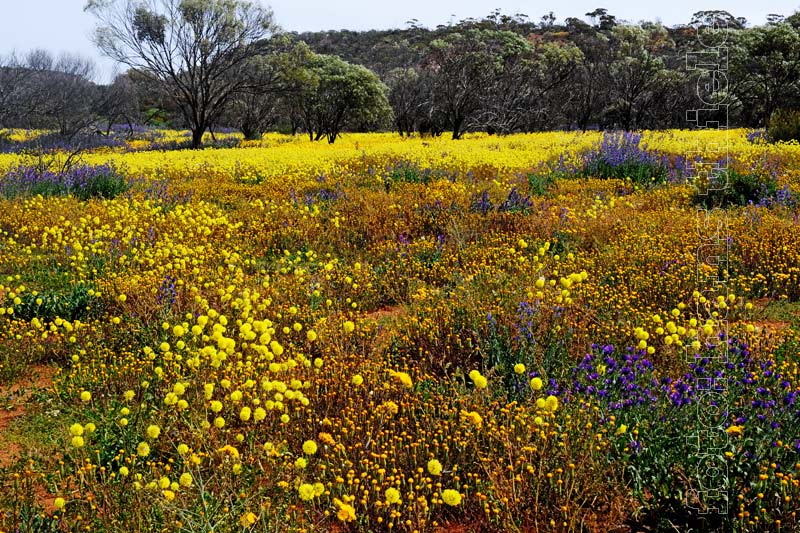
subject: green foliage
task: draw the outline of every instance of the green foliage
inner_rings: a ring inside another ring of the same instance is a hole
[[[401,160],[396,163],[385,178],[392,182],[405,183],[421,183],[428,184],[431,180],[431,174],[430,169],[421,169],[418,164],[409,161]]]
[[[587,177],[606,179],[629,179],[638,184],[645,185],[656,183],[663,183],[669,176],[669,169],[663,156],[648,149],[641,141],[641,134],[629,132],[606,132],[599,144],[584,155],[584,167],[577,174]]]
[[[360,130],[382,126],[390,121],[392,113],[387,97],[388,90],[375,73],[360,65],[352,65],[335,56],[314,54],[303,42],[275,59],[279,72],[280,85],[291,89],[291,93],[286,97],[288,106],[303,124],[311,139],[319,140],[325,137],[332,144],[345,128]]]
[[[388,168],[383,177],[384,189],[389,192],[394,184],[410,183],[421,184],[427,184],[435,180],[449,177],[449,174],[445,171],[429,168],[423,168],[416,162],[401,159]]]
[[[551,174],[531,173],[527,175],[527,181],[530,195],[543,196],[550,190],[555,183],[555,177]]]
[[[73,195],[80,200],[86,201],[93,198],[112,199],[131,188],[127,178],[112,165],[107,164],[99,166],[74,166],[58,172],[22,165],[8,171],[0,180],[0,195],[8,199],[20,197],[41,195],[45,197]]]
[[[800,141],[800,110],[794,109],[779,109],[772,114],[767,129],[767,134],[771,142],[788,141]]]
[[[629,178],[636,183],[645,184],[656,182],[662,182],[666,177],[668,172],[666,168],[660,164],[642,163],[635,162],[619,165],[615,165],[609,164],[603,161],[598,161],[586,168],[586,175],[592,177],[608,179],[624,179]]]
[[[731,80],[737,80],[736,96],[741,100],[744,117],[754,124],[763,124],[769,120],[773,112],[780,107],[797,101],[798,83],[800,79],[800,31],[789,24],[781,23],[752,28],[739,33],[730,49],[731,72],[729,76]]]
[[[171,127],[171,121],[168,112],[162,109],[155,107],[145,110],[145,123],[156,128],[167,128]]]
[[[509,399],[521,399],[528,394],[525,372],[521,375],[515,374],[514,365],[528,363],[524,347],[519,345],[515,346],[513,335],[505,325],[499,324],[492,318],[488,318],[486,327],[487,331],[480,336],[481,344],[481,349],[486,367],[495,375],[499,375],[506,393]]]
[[[42,293],[26,293],[19,296],[20,303],[16,304],[10,299],[5,302],[6,307],[14,307],[14,314],[17,318],[29,321],[36,317],[43,322],[48,322],[58,318],[71,321],[85,319],[86,317],[99,315],[103,307],[102,300],[96,297],[94,291],[88,286],[81,284],[73,287],[67,291],[49,291]]]
[[[756,204],[768,198],[774,197],[778,189],[776,179],[768,174],[764,175],[753,172],[749,173],[740,173],[734,170],[728,170],[720,179],[712,184],[706,182],[696,183],[696,190],[693,196],[693,202],[708,209],[735,206],[744,206],[751,203]]]
[[[128,180],[122,175],[110,169],[108,172],[99,172],[94,175],[92,179],[87,182],[84,187],[80,187],[73,190],[73,194],[81,200],[87,200],[93,198],[112,199],[128,190],[129,188]]]

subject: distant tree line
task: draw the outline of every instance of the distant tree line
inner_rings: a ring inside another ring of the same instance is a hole
[[[723,81],[729,124],[745,127],[763,127],[777,109],[800,107],[800,12],[788,17],[771,14],[766,25],[748,28],[747,21],[720,10],[696,12],[688,23],[669,28],[653,22],[623,23],[605,9],[595,9],[582,19],[572,17],[559,24],[551,13],[534,22],[524,15],[502,15],[498,10],[481,20],[470,19],[429,30],[410,20],[406,29],[358,32],[348,30],[291,34],[318,53],[331,53],[374,70],[389,87],[395,129],[402,134],[418,131],[450,131],[457,138],[465,131],[478,130],[502,133],[551,129],[632,129],[686,127],[686,111],[700,106],[698,91],[707,91],[700,71],[686,69],[686,54],[699,50],[698,33],[714,28],[727,28],[727,76]]]
[[[95,128],[117,122],[126,122],[132,124],[140,120],[138,92],[129,76],[120,76],[110,85],[99,85],[93,82],[95,67],[92,61],[75,55],[65,54],[57,57],[44,50],[33,50],[21,58],[13,54],[0,58],[0,127],[8,127],[53,129],[64,137],[70,137],[89,128]]]
[[[356,32],[346,30],[296,34],[279,32],[270,10],[248,0],[90,0],[85,8],[99,19],[95,40],[101,52],[128,68],[109,85],[96,85],[91,61],[72,56],[55,57],[44,51],[0,57],[0,127],[49,128],[65,136],[91,131],[102,134],[113,124],[187,127],[192,131],[191,146],[200,146],[204,132],[225,126],[239,128],[249,139],[271,130],[307,134],[310,139],[334,142],[341,132],[394,129],[402,135],[450,133],[455,139],[472,130],[501,134],[556,129],[637,129],[687,126],[685,111],[699,107],[698,91],[708,90],[700,71],[686,69],[686,54],[698,49],[698,33],[712,28],[727,27],[728,69],[723,92],[731,126],[764,127],[777,110],[800,108],[800,12],[788,17],[770,15],[767,25],[753,27],[725,11],[697,12],[687,24],[668,28],[654,22],[624,23],[602,8],[558,24],[552,13],[535,22],[522,15],[507,16],[495,11],[485,18],[427,29],[410,20],[406,29]]]

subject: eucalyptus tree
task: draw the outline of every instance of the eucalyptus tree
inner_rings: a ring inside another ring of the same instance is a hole
[[[298,113],[311,140],[327,139],[332,144],[345,128],[366,129],[383,125],[391,119],[392,113],[387,97],[388,90],[375,73],[360,65],[353,65],[335,56],[311,53],[302,42],[300,48],[287,57],[302,58],[300,63],[283,61],[284,72],[278,75],[280,83],[287,87],[286,94],[292,108]]]
[[[151,78],[165,95],[176,104],[192,132],[192,147],[199,147],[206,129],[218,120],[233,97],[252,86],[253,80],[247,76],[249,61],[261,53],[265,39],[277,31],[271,10],[249,0],[89,0],[85,9],[95,15],[99,21],[94,38],[96,45],[105,55]]]
[[[641,128],[644,119],[650,111],[652,106],[659,106],[658,96],[672,80],[666,68],[663,56],[665,50],[674,50],[674,45],[669,38],[667,31],[662,25],[649,23],[640,26],[628,25],[617,25],[610,31],[613,52],[608,75],[610,101],[605,110],[605,114],[613,126],[624,129]]]
[[[409,136],[418,129],[422,120],[426,115],[426,109],[430,104],[429,91],[423,74],[417,69],[411,67],[405,68],[398,67],[390,71],[385,79],[389,90],[388,98],[394,115],[394,127],[401,136],[405,135]]]
[[[76,55],[64,54],[57,57],[45,50],[36,49],[19,58],[13,55],[0,61],[0,125],[17,127],[54,129],[61,137],[69,137],[92,126],[98,118],[96,111],[104,102],[105,94],[94,82],[94,65],[91,60]]]
[[[730,39],[731,90],[741,104],[744,121],[751,124],[765,125],[774,111],[784,107],[800,107],[800,27],[784,22],[734,32]]]
[[[0,128],[10,127],[16,125],[22,112],[21,105],[27,80],[30,76],[30,70],[24,67],[23,62],[13,53],[6,56],[0,56]]]
[[[436,112],[444,116],[452,132],[453,139],[459,139],[469,125],[478,125],[481,112],[492,88],[504,71],[521,69],[522,56],[530,47],[526,40],[513,32],[492,30],[469,29],[462,31],[453,32],[431,42],[422,67],[431,75],[431,100]],[[508,88],[498,88],[503,92]]]

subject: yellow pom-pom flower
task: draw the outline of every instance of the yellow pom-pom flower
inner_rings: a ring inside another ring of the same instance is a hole
[[[243,528],[248,528],[254,525],[258,517],[252,512],[247,512],[242,515],[239,520],[240,524]]]
[[[157,439],[159,436],[161,431],[158,425],[149,425],[146,431],[147,432],[147,436],[151,439]]]
[[[409,374],[405,372],[397,372],[389,370],[390,374],[394,379],[407,388],[413,388],[413,382]]]
[[[461,494],[457,491],[453,489],[445,489],[441,494],[442,500],[448,505],[453,506],[457,506],[461,504],[462,498]]]
[[[150,448],[148,444],[145,442],[140,442],[137,447],[137,453],[140,457],[144,457],[148,456],[150,452]]]
[[[315,497],[315,493],[313,485],[308,483],[304,483],[299,486],[298,490],[301,500],[306,501],[311,501]]]
[[[337,513],[337,517],[340,521],[347,522],[355,521],[356,517],[355,510],[353,506],[338,499],[334,499],[334,503],[336,504],[339,509]]]
[[[546,398],[545,402],[545,406],[548,411],[553,412],[557,410],[559,406],[559,402],[557,397],[551,395]]]
[[[318,447],[315,441],[311,440],[307,440],[303,443],[302,448],[303,452],[308,455],[313,455],[318,451]]]
[[[401,496],[399,491],[395,487],[391,487],[387,489],[384,494],[387,504],[394,504],[400,502]]]

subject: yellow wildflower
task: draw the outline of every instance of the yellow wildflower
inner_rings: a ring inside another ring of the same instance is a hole
[[[316,453],[318,448],[317,443],[312,440],[306,440],[302,446],[303,452],[308,455],[312,455]]]
[[[240,524],[243,528],[248,528],[255,524],[257,517],[253,512],[247,512],[242,515],[239,520]]]
[[[442,466],[439,461],[435,459],[431,459],[427,464],[427,469],[430,474],[436,476],[440,475],[442,471]]]
[[[384,493],[387,504],[394,504],[399,502],[401,498],[400,492],[394,487],[389,487],[391,488],[386,489],[385,493]]]
[[[346,522],[350,522],[356,519],[355,509],[352,505],[343,502],[337,498],[334,498],[334,502],[339,509],[337,513],[337,518],[341,521]]]
[[[303,501],[310,501],[315,497],[315,493],[313,485],[306,483],[304,483],[299,486],[298,490],[300,497]]]
[[[149,438],[153,439],[157,439],[158,438],[160,434],[160,430],[159,426],[155,425],[149,425],[146,431]]]
[[[559,403],[558,398],[550,394],[545,401],[545,406],[549,412],[554,412],[559,408]]]
[[[462,499],[461,494],[457,491],[453,489],[445,489],[441,494],[442,500],[448,505],[453,506],[457,506],[461,503]]]
[[[145,442],[140,442],[138,446],[137,447],[137,453],[140,457],[144,457],[148,456],[150,452],[150,448],[148,444]]]
[[[413,382],[409,374],[404,372],[397,372],[390,370],[389,372],[391,376],[405,387],[408,388],[413,388]]]

